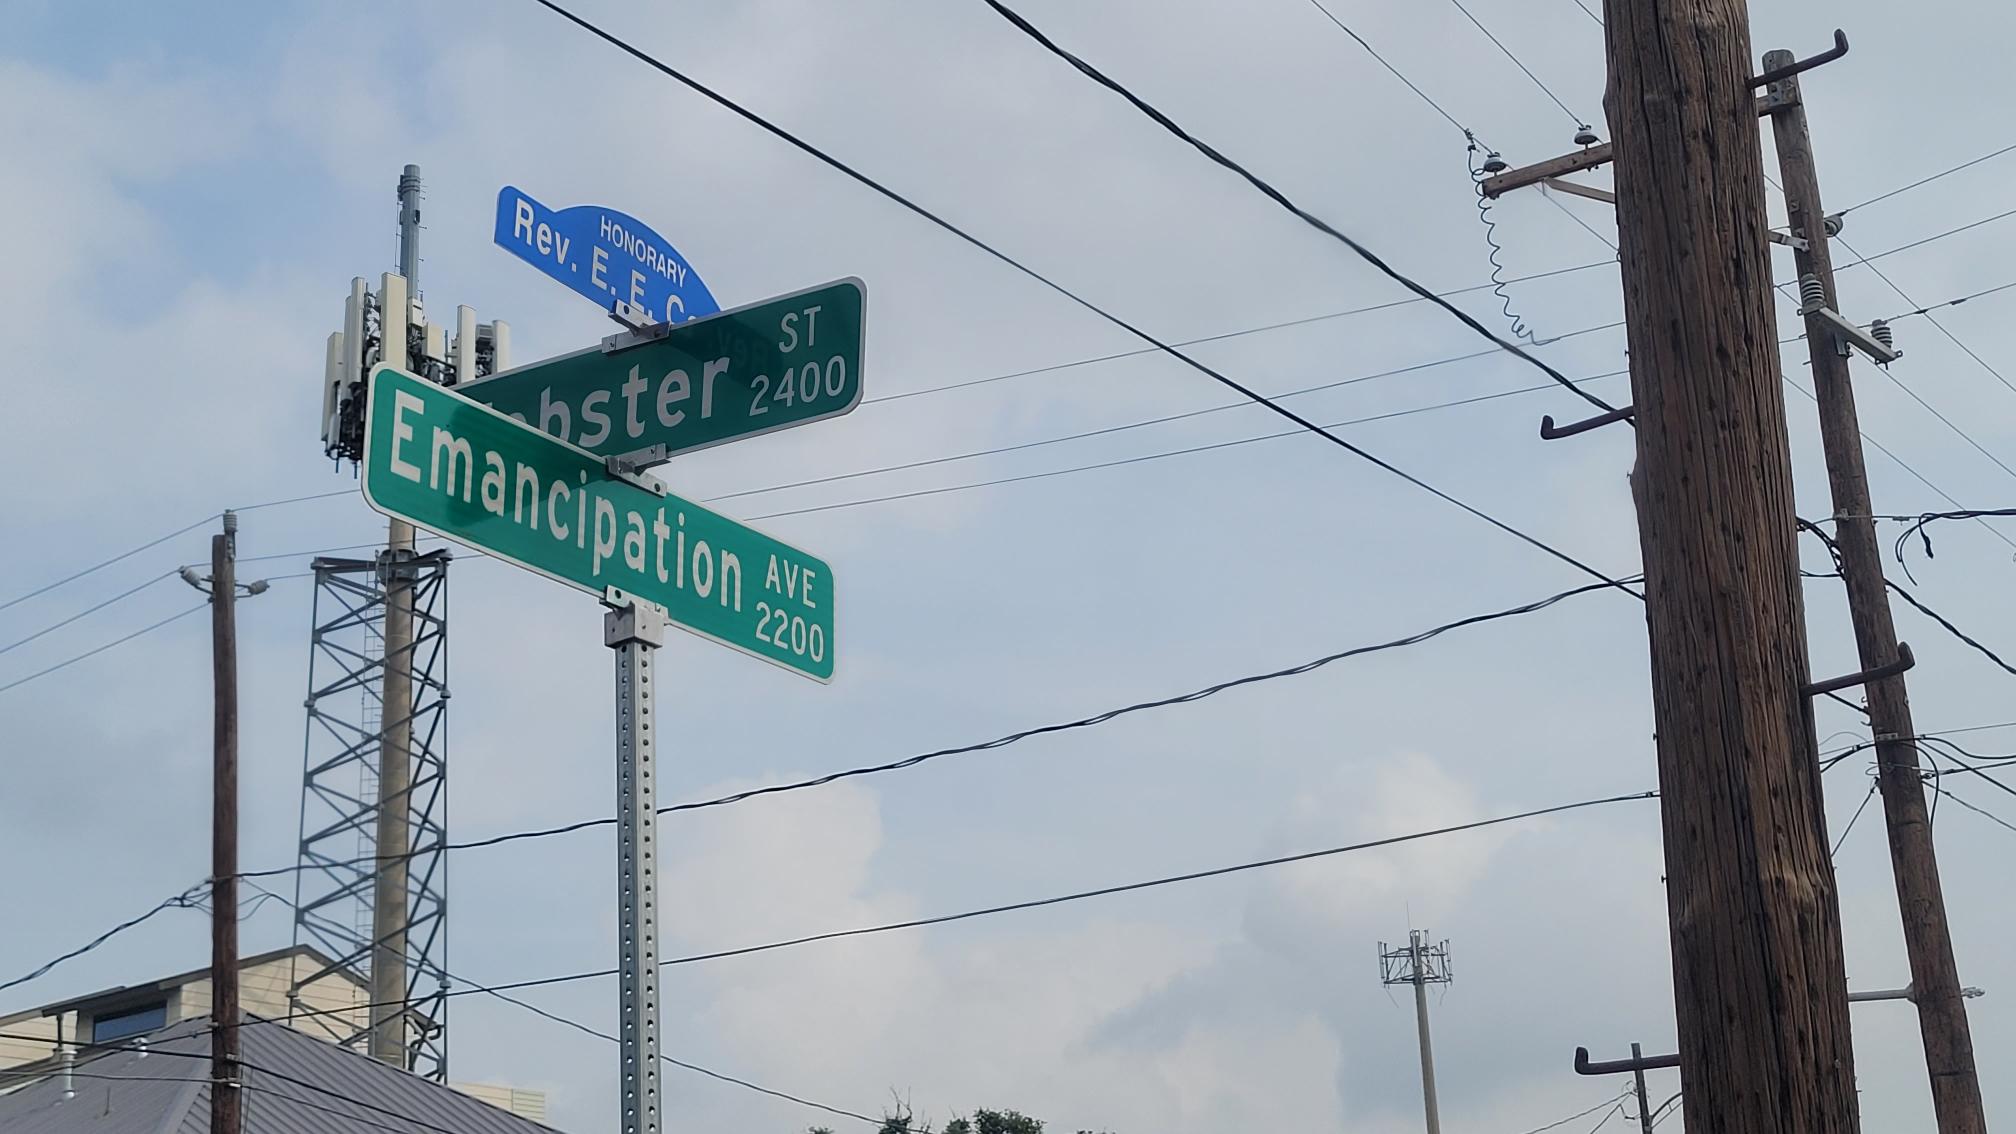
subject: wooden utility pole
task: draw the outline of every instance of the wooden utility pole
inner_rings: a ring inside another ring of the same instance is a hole
[[[1865,687],[1896,886],[1939,1134],[1985,1134],[1986,1127],[1968,1020],[1956,967],[1921,779],[1918,751],[1904,677],[1899,674],[1873,679]],[[1848,348],[1829,322],[1809,314],[1806,331],[1834,511],[1835,543],[1862,665],[1869,670],[1891,663],[1899,653],[1874,523],[1849,365]],[[1839,311],[1817,174],[1797,75],[1775,82],[1768,91],[1798,274],[1819,280],[1828,306]],[[1770,52],[1763,58],[1766,71],[1792,63],[1791,52]]]
[[[1633,489],[1639,494],[1680,1059],[1690,1130],[1703,1134],[1853,1134],[1858,1128],[1837,894],[1825,839],[1797,558],[1794,502],[1777,352],[1747,9],[1743,0],[1605,0],[1608,93],[1638,453]]]
[[[238,809],[238,713],[235,614],[235,513],[223,514],[223,533],[213,536],[210,586],[213,632],[213,856],[211,898],[213,921],[211,970],[213,1023],[210,1114],[212,1134],[240,1134],[242,1127],[239,1031],[239,982],[237,877]]]

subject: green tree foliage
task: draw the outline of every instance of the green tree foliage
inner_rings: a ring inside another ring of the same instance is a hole
[[[938,1134],[1044,1134],[1045,1124],[1040,1120],[1013,1110],[994,1110],[979,1108],[969,1116],[954,1117]],[[935,1134],[928,1122],[920,1122],[906,1104],[899,1102],[893,1111],[886,1112],[879,1134]],[[810,1127],[806,1134],[835,1134],[829,1127]],[[1075,1134],[1095,1134],[1090,1131],[1080,1130]]]

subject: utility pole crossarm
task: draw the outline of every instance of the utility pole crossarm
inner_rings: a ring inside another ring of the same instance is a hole
[[[1507,170],[1478,182],[1482,196],[1495,199],[1507,192],[1560,178],[1567,174],[1599,167],[1614,160],[1613,142],[1604,142],[1567,154],[1522,167]],[[1757,116],[1764,117],[1772,111],[1767,99],[1761,98],[1756,103]]]

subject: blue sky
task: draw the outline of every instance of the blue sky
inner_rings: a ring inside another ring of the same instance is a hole
[[[316,383],[350,278],[391,267],[398,169],[417,161],[428,179],[422,282],[430,311],[509,318],[520,361],[577,350],[610,329],[593,307],[490,244],[496,189],[628,211],[671,238],[727,306],[854,274],[869,283],[868,398],[1134,350],[1115,330],[528,4],[245,8],[226,19],[171,6],[9,4],[0,72],[0,202],[19,223],[0,267],[10,492],[0,601],[222,508],[346,488],[315,441]],[[1628,803],[1426,844],[1106,901],[670,970],[666,1050],[777,1087],[873,1113],[896,1089],[935,1118],[978,1105],[1016,1106],[1072,1129],[1200,1131],[1271,1124],[1403,1131],[1418,1122],[1410,1016],[1378,987],[1374,946],[1422,924],[1453,939],[1460,979],[1435,1010],[1450,1127],[1527,1129],[1596,1103],[1620,1085],[1571,1075],[1572,1047],[1670,1049],[1672,1021],[1657,813]],[[688,637],[670,643],[666,796],[690,799],[983,739],[1394,637],[1578,585],[1571,570],[1316,439],[1295,437],[1075,474],[766,519],[766,529],[831,561],[845,602],[838,681],[822,688]],[[1068,891],[1654,786],[1641,609],[1601,593],[1528,617],[1073,734],[666,822],[668,952],[685,952]],[[583,10],[1158,335],[1205,336],[1401,299],[1397,289],[1044,56],[978,4],[627,6],[583,2]],[[1302,0],[1225,5],[1032,4],[1034,20],[1432,287],[1469,287],[1490,273],[1458,135]],[[0,796],[0,851],[18,863],[2,979],[199,880],[207,869],[208,633],[196,617],[0,695],[11,784]],[[609,813],[610,665],[592,600],[469,556],[453,568],[451,828],[462,839]],[[1816,50],[1839,22],[1857,48],[1806,84],[1829,207],[1858,202],[2008,143],[1960,108],[2007,105],[2007,13],[1985,4],[1934,5],[1920,21],[1859,1],[1755,5],[1756,46]],[[875,405],[838,420],[682,458],[660,473],[690,499],[1038,440],[1225,403],[1225,392],[1169,360],[1138,356]],[[1636,570],[1626,430],[1541,444],[1536,420],[1581,405],[1552,391],[1351,426],[1350,440],[1611,572]],[[451,863],[452,970],[486,982],[605,967],[613,953],[611,846],[604,831],[463,854]],[[1997,507],[2015,479],[1908,397],[1906,385],[2006,462],[2016,396],[1922,319],[1909,319],[1894,380],[1857,370],[1865,430],[1964,505]],[[1567,150],[1573,125],[1448,5],[1333,7],[1457,117],[1519,162]],[[247,866],[293,861],[309,590],[292,578],[243,608]],[[1481,342],[1419,303],[1201,345],[1200,358],[1277,393],[1474,352]],[[2005,829],[1946,805],[1936,820],[1957,942],[1984,1068],[2016,1056]],[[1068,468],[1277,431],[1246,407],[1118,434],[724,502],[740,518]],[[451,1017],[454,1075],[544,1087],[567,1130],[610,1120],[613,1049],[474,996]],[[1909,303],[1865,270],[1843,274],[1844,306],[1866,321],[2008,282],[2013,228],[1994,223],[1881,261]],[[1471,7],[1584,118],[1600,116],[1601,31],[1568,0],[1485,0]],[[2011,549],[1978,525],[1945,525],[1915,591],[1992,646],[2012,642]],[[1865,815],[1839,856],[1851,984],[1890,988],[1906,978],[1881,828]],[[2007,721],[2008,675],[1904,610],[1921,728]],[[1541,382],[1513,359],[1489,356],[1294,398],[1322,422],[1369,417]],[[204,921],[166,917],[0,1000],[4,1011],[201,964]],[[1850,214],[1846,240],[1868,254],[2008,209],[1993,162]],[[1869,1128],[1924,1123],[1929,1106],[1908,1008],[1855,1008],[1858,1073]],[[0,657],[0,685],[183,609],[196,598],[171,579]],[[383,530],[359,499],[340,498],[245,513],[245,556],[360,544]],[[1495,211],[1511,276],[1603,262],[1612,250],[1531,194]],[[0,614],[8,642],[205,553],[200,531]],[[1602,267],[1512,286],[1517,308],[1543,337],[1619,319],[1615,274]],[[714,1082],[668,1078],[673,1121],[790,1131],[818,1116]],[[1816,581],[1807,611],[1816,674],[1854,668],[1840,590]],[[1810,402],[1787,390],[1802,512],[1828,510]],[[1993,361],[2008,292],[1939,313],[1953,334]],[[1924,483],[1872,452],[1877,507],[1907,513],[1946,506]],[[541,989],[538,1003],[604,1028],[614,1022],[613,984]],[[1571,375],[1621,368],[1621,330],[1544,348]],[[1828,775],[1829,828],[1838,832],[1868,787],[1856,761]],[[271,904],[247,924],[248,949],[289,941],[286,913]],[[1854,739],[1853,715],[1822,705],[1820,733]],[[2007,750],[2013,730],[1972,734],[1983,751]],[[1503,328],[1488,292],[1459,300]],[[2006,815],[1989,786],[1952,788]],[[1599,204],[1563,205],[1607,233]],[[2016,1104],[1991,1076],[1991,1115]],[[244,571],[305,572],[301,556]]]

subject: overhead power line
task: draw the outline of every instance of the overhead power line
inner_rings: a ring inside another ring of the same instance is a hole
[[[135,631],[35,672],[0,686],[0,694],[58,671],[159,629],[206,608],[206,602],[183,610]]]
[[[819,787],[841,780],[906,769],[944,758],[996,750],[1041,736],[1093,728],[1125,716],[1202,701],[1228,690],[1306,674],[1346,659],[1424,643],[1454,630],[1538,612],[1573,597],[1609,589],[1607,584],[1588,584],[1521,605],[1451,621],[1399,639],[1337,651],[1293,666],[1231,679],[1173,696],[1123,706],[1076,719],[1023,729],[981,742],[943,748],[889,762],[853,768],[802,780],[770,785],[704,800],[673,804],[657,809],[661,815],[737,804],[756,797]],[[550,837],[616,824],[616,818],[608,817],[411,850],[404,857],[493,846],[511,842]],[[236,877],[247,880],[293,874],[304,868],[298,865],[242,872]],[[381,860],[381,856],[364,856],[347,862],[319,864],[318,868],[369,866]]]
[[[918,498],[1069,475],[1301,436],[1301,430],[1287,430],[1200,444],[1074,466],[959,484],[933,487],[828,504],[786,509],[748,517],[752,522]],[[1325,429],[1335,429],[1422,414],[1555,389],[1551,383],[1524,387],[1327,423]],[[1619,370],[1582,378],[1577,382],[1587,382],[1623,376],[1629,371]]]
[[[1658,798],[1657,790],[1588,799],[1322,849],[1211,868],[942,915],[813,934],[759,944],[669,958],[660,962],[661,967],[691,964],[789,948],[836,939],[909,930],[1164,887],[1393,846],[1589,808]],[[442,995],[453,997],[483,993],[494,994],[594,980],[616,975],[617,969],[607,968],[505,982],[481,987],[451,988]],[[354,1011],[377,1006],[348,1004],[338,1008],[304,1010],[273,1019],[280,1021]]]
[[[1641,599],[1611,576],[1559,549],[1459,499],[1333,433],[1100,306],[858,170],[552,0],[534,0],[538,4],[851,179],[903,207],[942,230],[1048,288],[1105,321],[1327,441],[1545,553]],[[1498,338],[1464,313],[1411,280],[1405,280],[1411,291],[1450,311],[1493,342],[1536,365],[1586,398],[1575,384],[1515,346]],[[1369,258],[1398,280],[1406,279],[1374,257]]]
[[[2012,393],[2016,393],[2016,386],[1995,367],[1975,351],[1936,318],[1927,313],[1924,317],[1950,341]],[[1993,221],[2016,215],[2016,209],[2012,209],[1983,220],[1950,231],[1931,238],[1905,245],[1890,252],[1897,252],[1920,246],[1931,241],[1965,231]],[[1908,304],[1918,307],[1918,302],[1907,293],[1888,275],[1872,264],[1871,269],[1889,288]],[[1860,255],[1846,241],[1837,236],[1835,239],[1839,241],[1853,254]],[[2008,466],[1984,450],[1983,452],[2008,472]],[[1860,262],[1866,263],[1877,257],[1871,257]]]
[[[144,923],[167,909],[190,906],[197,893],[207,887],[207,883],[203,883],[165,899],[147,911],[117,924],[85,944],[53,958],[29,972],[0,984],[0,992],[38,979],[64,963],[93,951],[120,934]]]
[[[217,518],[218,513],[211,513],[191,523],[72,573],[0,604],[0,610],[4,610],[131,557],[185,533],[208,524]]]
[[[772,951],[818,942],[925,927],[1151,889],[1385,847],[1603,805],[1657,798],[1656,790],[1574,802],[1396,836],[1093,889],[949,914],[837,931],[831,931],[766,943],[670,958],[661,962],[663,966],[689,964]]]
[[[1627,1087],[1617,1095],[1586,1109],[1543,1126],[1524,1132],[1524,1134],[1544,1134],[1561,1126],[1588,1116],[1606,1108],[1618,1105],[1630,1092],[1631,1088]]]
[[[737,491],[709,498],[709,503],[847,480],[888,472],[902,471],[980,457],[999,455],[1070,441],[1074,441],[1252,407],[1249,401],[1236,401],[1074,433],[974,451]],[[1498,352],[1489,348],[1480,351],[1426,361],[1303,387],[1271,395],[1278,400],[1309,395],[1367,382],[1495,356]],[[1625,325],[1620,321],[1564,333],[1551,342],[1616,329]],[[1276,436],[1296,435],[1300,429]],[[1340,427],[1330,423],[1325,429]]]
[[[1927,315],[1934,311],[1963,304],[1972,300],[1999,293],[2016,287],[2016,280],[1938,303],[1890,316],[1886,321],[1893,323],[1903,319]]]
[[[789,948],[834,939],[902,931],[1181,884],[1381,848],[1611,804],[1654,799],[1659,793],[1650,791],[1583,800],[1312,851],[1274,857],[930,917],[814,934],[761,944],[661,960],[661,967],[701,962]],[[604,1039],[612,1038],[508,996],[508,992],[615,976],[614,968],[480,986],[445,973],[456,986],[445,991],[443,996],[490,994]],[[866,1116],[778,1092],[674,1060],[674,1064],[799,1103],[873,1122]],[[315,1089],[400,1119],[409,1117],[247,1062],[247,1068]],[[300,1011],[262,1021],[271,1024],[339,1012],[352,1012],[378,1005],[345,1005],[339,1008]],[[118,1051],[119,1045],[82,1045]],[[156,1046],[153,1052],[184,1054]]]
[[[1082,366],[1163,353],[1159,348],[1152,346],[1116,352],[980,378],[865,398],[862,404],[867,405],[974,387],[1012,379],[1057,372]],[[1174,342],[1172,346],[1187,347],[1217,342],[1335,319],[1383,311],[1423,302],[1418,296],[1409,297],[1312,316],[1303,317]],[[1505,284],[1531,282],[1615,265],[1615,260],[1604,260],[1504,279]],[[1493,281],[1438,293],[1445,297],[1495,290],[1499,285]],[[1484,357],[1498,352],[1493,348],[1468,357]]]
[[[1433,110],[1459,131],[1469,135],[1473,132],[1390,62],[1375,48],[1319,0],[1308,0],[1311,5],[1367,52],[1375,60]]]
[[[1869,790],[1830,850],[1830,859],[1836,856],[1859,819],[1877,793],[1880,783],[1872,778]]]
[[[133,587],[6,645],[0,647],[0,654],[7,653],[20,646],[27,644],[150,587],[172,576],[175,572],[169,571],[152,577]]]
[[[1839,211],[1845,214],[1900,195],[2016,150],[2016,145],[2008,145],[1983,155],[1849,206]]]
[[[1309,226],[1343,244],[1366,263],[1410,291],[1442,308],[1473,332],[1534,367],[1591,404],[1608,411],[1616,408],[1579,388],[1564,375],[1513,342],[1503,339],[1472,317],[1396,269],[1368,247],[1297,204],[1268,182],[1186,129],[1138,95],[1085,60],[1062,47],[1025,18],[998,0],[983,0],[1003,19],[1087,78],[1116,95],[1166,131],[1187,144],[1214,163],[1232,173]]]
[[[2016,832],[2016,826],[1987,810],[1973,804],[1954,794],[1935,777],[1926,781],[1928,787],[1938,795],[1965,809],[1981,816],[2012,832]]]
[[[131,557],[185,533],[208,524],[217,519],[220,514],[213,512],[182,527],[86,567],[0,604],[0,610],[4,610]],[[237,507],[231,510],[241,512],[343,496],[355,496],[355,490],[338,491],[264,502]]]
[[[1459,0],[1451,0],[1452,4],[1553,103],[1579,128],[1587,128],[1588,120],[1571,109],[1515,54]]]
[[[370,1112],[441,1134],[457,1134],[461,1132],[431,1124],[431,1120],[404,1113],[332,1087],[316,1084],[241,1058],[240,1065],[246,1069]],[[753,1082],[661,1053],[661,1060],[670,1065],[761,1094],[832,1114],[881,1125],[882,1120]],[[484,994],[599,1039],[619,1043],[616,1037],[455,974],[444,974],[460,987],[457,994]],[[106,1043],[66,1040],[67,1046],[89,1052],[120,1052],[208,1061],[211,1053],[160,1045],[139,1046],[128,1042]],[[243,1089],[287,1099],[291,1103],[343,1118],[352,1123],[401,1134],[410,1134],[410,1128],[390,1126],[253,1082],[244,1082]],[[211,1083],[209,1078],[96,1074],[73,1071],[70,1077],[106,1081],[194,1083]],[[293,1019],[370,1007],[362,1005],[340,1009],[320,1010],[275,1018],[253,1018],[241,1026],[280,1026]],[[0,1039],[43,1043],[51,1042],[48,1036],[0,1032]],[[215,1031],[214,1026],[174,1037],[178,1040],[202,1039]],[[37,1072],[42,1078],[64,1073],[53,1069]]]

